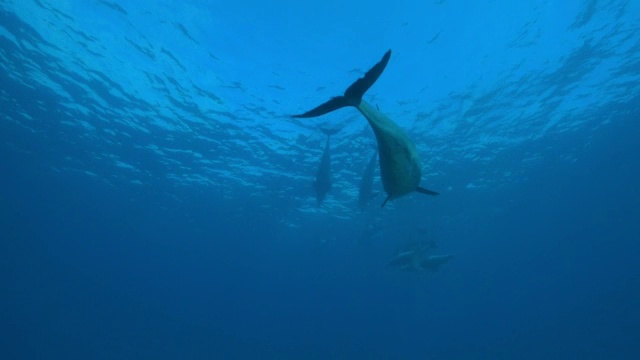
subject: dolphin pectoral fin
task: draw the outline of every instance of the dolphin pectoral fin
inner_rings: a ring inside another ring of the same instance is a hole
[[[422,187],[417,187],[415,191],[423,194],[435,196],[440,194],[439,193]]]
[[[388,195],[385,199],[381,206],[382,209],[390,199],[391,195]]]
[[[328,101],[318,106],[317,107],[302,114],[292,115],[293,118],[308,118],[317,117],[338,109],[344,107],[351,105],[348,100],[345,96],[338,96],[332,98]]]

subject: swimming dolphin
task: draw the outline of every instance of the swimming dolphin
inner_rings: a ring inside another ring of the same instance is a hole
[[[402,270],[413,271],[429,270],[434,271],[439,270],[439,267],[449,261],[454,256],[450,254],[426,256],[426,253],[437,247],[436,243],[433,241],[419,241],[411,241],[399,247],[393,257],[388,261],[387,266]]]
[[[421,175],[421,169],[420,162],[416,147],[403,130],[389,118],[383,114],[379,110],[362,99],[363,95],[375,82],[383,72],[391,56],[391,50],[388,50],[379,62],[375,65],[361,78],[348,87],[342,96],[337,96],[311,110],[301,114],[293,115],[294,118],[309,118],[323,115],[346,106],[355,106],[366,119],[371,127],[377,140],[382,184],[387,195],[382,207],[389,201],[415,191],[430,195],[438,195],[438,193],[419,186]]]
[[[317,172],[314,184],[314,188],[316,192],[317,205],[320,206],[325,198],[327,193],[330,189],[332,184],[331,175],[331,167],[330,144],[330,137],[338,132],[340,129],[328,129],[322,128],[321,131],[327,135],[327,138],[325,146]]]
[[[366,206],[369,202],[375,195],[372,190],[374,177],[378,154],[376,150],[368,162],[366,167],[361,180],[359,189],[358,204],[361,210],[364,210]]]
[[[453,258],[454,255],[450,254],[424,256],[422,249],[413,249],[411,250],[405,250],[396,252],[396,253],[387,264],[388,266],[402,270],[413,271],[427,270],[434,271],[438,271],[441,266]]]
[[[440,266],[446,263],[455,256],[451,254],[446,254],[444,255],[432,255],[427,257],[420,262],[421,269],[425,270],[438,271]]]
[[[421,252],[414,250],[409,250],[405,251],[399,251],[388,261],[387,266],[388,266],[404,270],[417,270],[420,266]]]

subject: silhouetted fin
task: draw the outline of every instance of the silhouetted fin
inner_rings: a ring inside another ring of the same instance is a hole
[[[346,106],[359,106],[363,96],[366,92],[375,82],[383,72],[390,58],[391,50],[388,50],[379,62],[372,67],[363,77],[356,80],[353,84],[348,87],[343,96],[337,96],[309,111],[302,114],[294,115],[291,117],[298,118],[309,118],[323,115]]]
[[[391,195],[388,195],[384,201],[381,206],[382,209],[390,199],[391,197]]]
[[[419,187],[415,189],[417,190],[416,191],[423,194],[435,196],[440,194],[439,193],[425,188]]]
[[[353,98],[358,100],[355,106],[359,105],[361,99],[368,89],[372,86],[382,73],[386,67],[390,58],[391,54],[391,50],[388,50],[383,56],[381,60],[375,65],[361,78],[357,80],[345,91],[344,96],[348,98]]]
[[[328,101],[309,111],[302,114],[292,115],[293,118],[310,118],[320,116],[341,108],[352,105],[348,101],[344,96],[337,96],[339,97],[334,97]]]

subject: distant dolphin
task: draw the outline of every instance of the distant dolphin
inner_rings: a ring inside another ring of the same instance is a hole
[[[399,126],[373,106],[362,100],[363,95],[375,82],[383,72],[391,56],[391,50],[388,50],[379,62],[372,67],[364,76],[349,86],[342,96],[337,96],[309,111],[302,114],[294,115],[295,118],[309,118],[323,115],[346,106],[354,106],[364,115],[375,134],[377,140],[382,183],[387,196],[381,207],[389,201],[415,191],[430,195],[438,195],[438,193],[419,186],[421,175],[421,168],[416,146]]]
[[[363,174],[360,184],[359,191],[358,204],[361,210],[365,209],[369,202],[375,195],[372,190],[373,188],[373,183],[378,154],[376,150],[368,162],[368,163]]]
[[[427,270],[434,271],[438,271],[441,266],[453,258],[454,255],[451,254],[424,256],[422,249],[415,249],[411,250],[398,251],[386,265],[400,270],[415,271]]]
[[[387,266],[396,268],[404,270],[416,270],[420,268],[421,252],[414,250],[408,250],[406,251],[397,251],[395,255],[388,261]]]
[[[443,255],[432,255],[427,257],[420,262],[420,267],[425,270],[438,271],[440,266],[446,263],[453,258],[454,255],[450,254]]]
[[[327,138],[325,146],[317,172],[314,184],[314,188],[316,192],[317,205],[320,206],[324,200],[328,191],[329,191],[332,185],[331,172],[330,140],[331,135],[336,134],[340,129],[326,129],[322,128],[321,131],[327,135]]]

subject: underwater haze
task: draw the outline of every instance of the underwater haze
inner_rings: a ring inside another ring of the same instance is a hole
[[[509,0],[288,1],[122,0],[0,0],[0,359],[640,359],[640,0],[513,1]],[[377,166],[370,187],[363,178],[375,153],[376,138],[365,118],[352,106],[310,119],[291,118],[341,94],[392,49],[388,67],[363,98],[398,124],[416,145],[422,171],[421,186],[441,193],[433,197],[413,192],[382,205],[386,196]],[[322,171],[326,195],[315,194]]]

